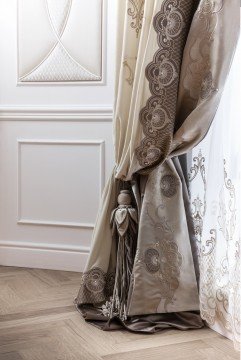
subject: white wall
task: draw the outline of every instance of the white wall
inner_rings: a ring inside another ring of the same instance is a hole
[[[82,271],[87,258],[91,237],[102,189],[113,164],[112,129],[112,110],[113,104],[115,37],[115,0],[108,1],[107,11],[103,13],[104,29],[103,37],[104,65],[103,84],[49,85],[17,85],[17,0],[0,0],[0,175],[0,264],[9,265]],[[83,6],[88,6],[88,0],[74,0],[83,2]]]

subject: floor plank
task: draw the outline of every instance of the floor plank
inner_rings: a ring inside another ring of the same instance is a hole
[[[0,360],[150,360],[158,360],[162,359],[171,360],[234,360],[239,359],[239,355],[233,348],[232,342],[207,328],[187,331],[169,330],[153,335],[136,334],[123,331],[104,332],[85,322],[73,305],[73,300],[77,293],[80,282],[80,273],[22,268],[0,266]]]

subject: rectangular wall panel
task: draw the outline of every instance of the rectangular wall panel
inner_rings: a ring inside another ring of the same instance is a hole
[[[26,121],[21,118],[17,120],[0,118],[1,136],[0,149],[0,199],[0,265],[35,267],[79,271],[83,270],[88,256],[92,233],[104,184],[110,174],[113,162],[112,125],[108,117],[104,120],[102,108],[98,113],[96,109],[92,113],[88,110],[88,117],[93,120],[84,119],[86,112],[78,115],[78,120],[63,120],[60,113],[56,119],[56,113],[52,120],[48,119],[49,111],[44,121],[42,112],[40,121],[36,120],[37,114],[32,114],[33,118]]]
[[[18,81],[25,84],[51,82],[55,83],[62,82],[100,82],[103,78],[103,58],[104,30],[104,0],[18,0]],[[89,38],[86,42],[86,34]]]
[[[100,199],[105,177],[104,140],[67,141],[53,140],[29,140],[23,139],[18,141],[18,223],[25,224],[51,225],[60,226],[69,226],[89,228],[93,228],[99,200]]]

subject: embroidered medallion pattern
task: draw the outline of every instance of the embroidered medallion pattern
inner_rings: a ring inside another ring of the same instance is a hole
[[[137,256],[140,262],[144,265],[147,272],[156,277],[158,281],[158,289],[159,289],[161,298],[164,299],[164,306],[166,310],[173,299],[175,292],[179,286],[180,269],[182,264],[182,257],[177,244],[174,238],[174,232],[169,222],[166,218],[159,215],[159,209],[154,207],[150,202],[147,206],[147,210],[146,214],[153,227],[157,229],[155,241],[147,247],[143,254],[139,253]]]
[[[114,286],[115,276],[115,272],[110,272],[106,273],[98,267],[95,267],[86,272],[82,274],[81,285],[76,301],[77,305],[79,303],[83,304],[86,303],[100,303],[105,301],[109,299],[112,294]]]
[[[146,268],[148,272],[152,273],[156,273],[160,268],[159,252],[155,249],[154,248],[150,248],[145,251],[145,256],[144,254]]]
[[[105,284],[105,276],[104,272],[100,269],[99,268],[95,268],[93,269],[92,269],[88,272],[84,274],[85,280],[85,285],[88,291],[96,292],[100,292],[104,290]]]
[[[138,161],[142,168],[149,167],[161,160],[165,158],[168,153],[172,141],[176,106],[180,67],[182,58],[182,54],[186,39],[192,14],[193,4],[193,0],[164,0],[161,6],[161,10],[154,16],[153,27],[157,34],[158,49],[154,55],[153,60],[146,68],[146,77],[149,83],[151,95],[145,106],[140,112],[139,119],[142,125],[144,137],[135,152]]]
[[[165,174],[167,175],[163,175],[161,179],[161,191],[164,196],[169,198],[170,197],[174,197],[177,192],[177,188],[179,184],[179,182],[177,178],[173,175],[169,174]]]

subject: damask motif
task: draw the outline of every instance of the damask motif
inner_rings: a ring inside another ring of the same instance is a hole
[[[205,164],[204,166],[205,161],[205,157],[202,154],[202,152],[200,148],[198,155],[193,158],[193,165],[190,170],[190,172],[188,176],[189,177],[189,181],[192,181],[198,174],[200,171],[200,174],[203,180],[203,182],[206,186],[205,169]]]
[[[203,101],[209,98],[214,92],[218,91],[215,85],[215,81],[213,77],[211,57],[212,53],[211,49],[213,42],[214,33],[218,23],[218,16],[223,7],[223,0],[202,0],[195,15],[198,19],[199,29],[196,31],[200,33],[200,36],[195,37],[189,51],[189,62],[185,70],[185,75],[183,81],[183,85],[186,91],[188,92],[194,108],[199,101]]]
[[[177,188],[179,184],[179,182],[177,178],[173,175],[169,174],[165,174],[167,175],[163,175],[161,179],[161,191],[164,196],[169,197],[174,197],[177,192]]]
[[[213,84],[213,79],[212,72],[210,71],[208,71],[207,74],[205,74],[202,81],[200,93],[200,97],[202,100],[205,99],[209,98],[209,97],[214,89],[215,91],[215,88]]]
[[[213,10],[213,8],[214,4],[212,0],[204,0],[202,6],[201,8],[200,6],[200,12],[203,14],[210,14]]]
[[[112,304],[112,298],[110,298],[110,301],[106,301],[105,304],[102,305],[101,310],[102,313],[105,317],[110,318],[112,315],[112,317],[118,315],[118,313],[113,313]]]
[[[130,7],[129,7],[127,12],[130,17],[132,18],[131,25],[132,28],[135,29],[136,33],[136,37],[140,36],[139,35],[139,33],[142,27],[142,23],[144,12],[144,4],[145,0],[129,0]]]
[[[134,73],[129,64],[127,60],[126,59],[123,63],[123,66],[126,67],[129,73],[127,77],[126,76],[126,80],[130,86],[132,86],[134,81]]]
[[[156,95],[160,94],[160,91],[166,87],[170,86],[178,76],[177,71],[177,69],[174,61],[170,60],[164,55],[160,57],[158,63],[153,63],[148,66],[146,70],[146,75],[151,81],[150,85],[152,93]]]
[[[149,167],[162,160],[167,156],[172,141],[176,108],[178,85],[182,55],[193,12],[193,1],[189,0],[164,0],[161,5],[161,9],[154,18],[153,23],[153,27],[157,34],[158,49],[154,55],[153,60],[146,68],[146,77],[149,83],[151,95],[145,106],[140,112],[139,119],[143,127],[143,131],[144,137],[135,152],[138,161],[142,168]],[[155,121],[156,113],[161,121],[158,121],[158,128]]]
[[[169,41],[174,37],[175,37],[180,34],[184,26],[182,13],[176,9],[178,8],[173,7],[171,11],[166,14],[161,16],[159,20],[159,25],[160,23],[159,29],[165,29],[166,33],[166,38],[164,38],[164,42]]]
[[[99,268],[93,268],[88,272],[83,275],[85,279],[85,285],[89,292],[100,292],[104,290],[105,284],[105,275],[103,271]]]
[[[113,292],[115,276],[115,273],[111,272],[105,273],[101,268],[95,267],[86,272],[82,274],[81,285],[76,301],[77,305],[79,303],[83,304],[86,303],[101,303],[109,299]]]
[[[231,180],[227,176],[226,163],[224,160],[224,184],[219,195],[219,212],[217,220],[220,227],[219,229],[212,229],[210,232],[212,236],[204,245],[202,249],[201,260],[201,285],[202,289],[200,297],[201,303],[201,313],[203,318],[209,325],[213,325],[217,323],[229,331],[234,331],[234,335],[239,339],[240,329],[239,303],[240,299],[240,244],[237,242],[233,245],[233,236],[236,224],[236,216],[235,189]],[[217,250],[218,234],[222,234],[223,239],[225,240],[224,247],[224,256],[217,265]],[[229,261],[230,253],[233,253],[235,260],[234,266]]]
[[[210,19],[207,19],[206,15],[212,15],[217,14],[222,10],[224,2],[224,0],[203,0],[202,2],[201,0],[198,10],[198,16],[202,18],[206,17],[205,18],[207,22],[207,26],[209,26],[210,22]]]
[[[202,255],[207,256],[212,254],[215,248],[216,244],[217,233],[215,229],[211,229],[210,232],[210,239],[206,240],[205,245],[202,246]]]
[[[200,175],[201,180],[203,185],[203,193],[202,198],[201,200],[198,193],[192,202],[193,207],[192,212],[193,219],[194,223],[195,234],[197,239],[200,244],[202,235],[203,227],[203,221],[206,211],[206,192],[207,188],[205,168],[205,157],[202,155],[201,148],[198,153],[198,156],[193,157],[193,164],[188,175],[189,180],[191,183],[195,179]]]
[[[169,222],[165,217],[161,217],[158,213],[159,209],[154,207],[150,202],[147,206],[146,216],[147,215],[150,222],[155,229],[158,229],[157,235],[154,243],[148,245],[148,248],[144,251],[143,255],[138,254],[139,261],[145,266],[146,271],[157,278],[159,283],[158,287],[160,291],[161,298],[165,300],[164,306],[167,312],[168,305],[172,302],[175,292],[179,286],[180,269],[182,264],[182,257],[174,238],[174,232]]]
[[[225,200],[221,192],[220,197],[220,209],[218,218],[218,222],[220,226],[220,231],[222,231],[224,237],[226,238],[227,242],[231,241],[233,239],[233,235],[235,230],[236,222],[236,202],[235,189],[233,184],[232,183],[231,179],[228,179],[227,172],[225,168],[226,162],[224,159],[224,178],[225,186],[229,193],[230,199],[229,198],[228,208],[226,207]],[[229,219],[227,216],[227,212],[230,214]]]
[[[154,248],[150,248],[146,250],[144,256],[146,268],[148,272],[152,273],[156,273],[160,268],[159,252],[155,249]]]
[[[153,130],[154,131],[162,128],[165,127],[166,123],[167,123],[168,115],[167,113],[160,105],[156,104],[156,105],[148,115],[149,115],[150,119],[150,123]],[[150,130],[151,132],[151,129]]]

